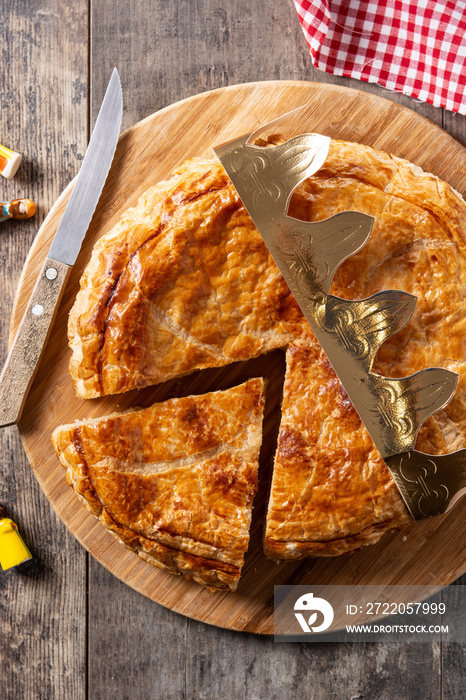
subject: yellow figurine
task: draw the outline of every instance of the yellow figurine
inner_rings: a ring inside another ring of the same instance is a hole
[[[32,558],[31,554],[24,543],[18,531],[16,524],[9,518],[5,516],[4,510],[0,506],[0,564],[2,569],[6,570],[15,566]]]

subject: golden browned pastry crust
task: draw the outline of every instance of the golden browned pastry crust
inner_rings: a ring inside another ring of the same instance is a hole
[[[220,366],[259,355],[274,348],[286,346],[292,337],[295,323],[302,324],[302,318],[290,293],[219,162],[211,160],[193,159],[182,166],[172,178],[148,190],[135,208],[129,210],[111,232],[98,241],[81,281],[81,288],[69,318],[69,340],[73,353],[69,368],[77,393],[84,398],[117,393],[163,381],[197,369]]]
[[[389,376],[406,376],[426,367],[441,366],[460,373],[460,385],[454,400],[442,411],[423,425],[418,438],[417,448],[428,453],[441,454],[464,446],[466,435],[466,316],[465,301],[466,279],[466,254],[464,232],[466,204],[449,186],[406,162],[363,146],[332,142],[328,158],[322,170],[305,184],[308,200],[299,202],[299,216],[311,220],[323,219],[344,209],[357,209],[375,216],[374,234],[364,249],[341,266],[335,278],[331,293],[350,299],[366,298],[384,289],[401,289],[418,296],[416,311],[409,325],[386,342],[379,351],[373,371]],[[295,559],[305,556],[334,556],[377,541],[385,531],[409,522],[410,518],[398,491],[351,403],[310,331],[289,346],[280,431],[266,525],[264,547],[266,554],[273,559]]]
[[[400,494],[372,441],[325,355],[316,341],[310,338],[307,342],[298,341],[290,345],[287,352],[287,364],[279,439],[274,468],[264,542],[265,554],[275,560],[296,559],[306,556],[335,556],[377,542],[385,531],[399,527],[411,520]],[[437,424],[431,419],[420,432],[418,446],[427,453],[444,452],[445,444]]]
[[[377,541],[385,531],[409,522],[409,516],[389,475],[316,343],[261,239],[218,161],[194,159],[182,166],[172,179],[151,189],[96,246],[70,317],[69,334],[73,354],[70,367],[77,391],[83,398],[118,392],[161,381],[191,371],[256,356],[274,348],[289,346],[282,420],[265,535],[265,552],[274,559],[335,555]],[[364,298],[386,288],[402,289],[418,296],[417,310],[409,325],[386,342],[377,355],[374,371],[391,376],[404,376],[430,366],[442,366],[460,373],[459,387],[455,399],[424,426],[417,446],[427,452],[453,451],[466,443],[466,321],[465,302],[466,276],[465,203],[451,187],[407,162],[359,144],[332,141],[324,167],[297,190],[291,203],[290,215],[307,220],[321,220],[346,209],[360,210],[376,217],[370,243],[338,269],[331,292],[349,299]]]
[[[211,590],[236,589],[248,544],[253,499],[257,489],[258,457],[262,439],[261,425],[265,396],[264,380],[257,378],[229,390],[170,400],[145,409],[57,427],[51,440],[62,464],[67,470],[67,479],[85,505],[117,539],[151,564],[206,585]]]

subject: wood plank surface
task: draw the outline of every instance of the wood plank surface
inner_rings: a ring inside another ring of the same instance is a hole
[[[87,142],[87,44],[88,24],[87,1],[77,0],[67,6],[55,0],[10,1],[2,6],[1,33],[2,67],[0,71],[0,141],[24,155],[21,167],[13,180],[0,179],[0,199],[7,200],[17,197],[30,197],[38,204],[38,212],[31,221],[8,221],[0,225],[0,285],[2,304],[0,319],[0,363],[6,356],[9,321],[20,272],[29,248],[40,225],[56,198],[79,168]],[[86,554],[57,517],[33,476],[15,428],[0,430],[0,502],[16,521],[33,555],[33,560],[0,575],[0,697],[4,700],[28,700],[66,698],[81,700],[86,691]]]
[[[142,698],[305,698],[349,700],[460,698],[464,684],[464,648],[445,650],[434,645],[278,645],[265,638],[218,629],[173,613],[153,603],[116,579],[92,557],[89,564],[88,619],[76,591],[85,590],[86,573],[79,566],[85,554],[51,511],[32,477],[14,428],[0,433],[2,459],[10,468],[1,475],[1,496],[19,520],[42,570],[19,577],[16,570],[0,577],[3,594],[7,580],[7,595],[0,602],[0,678],[2,700],[22,698]],[[82,2],[3,2],[2,24],[11,61],[0,77],[2,107],[0,136],[20,130],[22,143],[31,142],[31,164],[22,183],[25,195],[33,190],[44,214],[77,169],[77,156],[82,155],[87,106],[93,123],[111,67],[116,64],[131,97],[125,104],[124,127],[130,126],[157,109],[202,90],[261,79],[305,79],[349,86],[396,101],[441,124],[443,111],[371,85],[327,75],[313,68],[291,0],[177,2],[137,0],[90,0],[90,45],[87,41],[87,17]],[[0,286],[3,296],[0,345],[4,357],[15,286],[35,230],[32,222],[2,224]],[[87,67],[72,75],[60,73],[60,66],[69,69],[68,43],[73,44],[73,61],[84,60],[89,50],[91,86],[87,94]],[[446,113],[446,129],[465,142],[465,118]],[[52,60],[43,47],[58,33],[62,55]],[[75,122],[63,129],[63,113],[71,96]],[[57,149],[40,172],[34,162],[38,154]],[[65,673],[73,672],[73,683],[64,683],[65,668],[51,662],[68,654]],[[79,17],[71,37],[62,17],[72,14]],[[53,143],[44,144],[42,136],[47,128],[54,132]],[[34,80],[35,75],[44,100],[34,100]],[[14,183],[2,182],[3,193],[16,192]],[[80,640],[73,634],[74,625],[81,626]],[[88,653],[80,644],[88,634]],[[30,89],[12,88],[26,82]]]

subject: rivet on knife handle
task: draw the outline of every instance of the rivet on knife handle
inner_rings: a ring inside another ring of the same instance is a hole
[[[14,424],[20,419],[27,393],[36,372],[42,351],[46,343],[71,267],[47,257],[33,291],[27,308],[0,376],[0,427]]]

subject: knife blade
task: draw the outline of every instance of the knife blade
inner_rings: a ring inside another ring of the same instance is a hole
[[[111,165],[120,133],[123,101],[121,85],[118,72],[115,68],[110,79],[85,155],[68,203],[30,298],[0,377],[0,427],[14,424],[20,420],[27,395],[35,375],[72,267],[75,262],[99,199]]]

